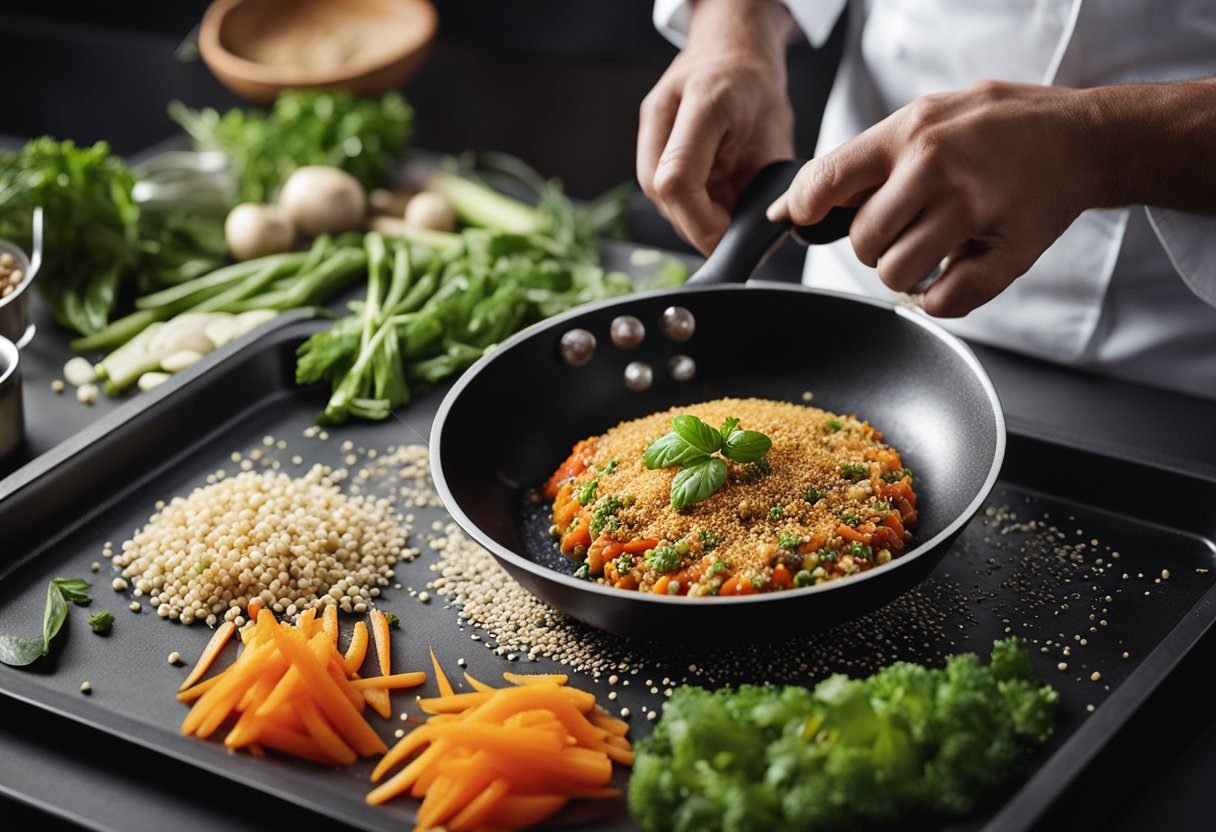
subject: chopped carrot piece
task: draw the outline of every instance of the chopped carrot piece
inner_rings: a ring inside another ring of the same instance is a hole
[[[445,673],[443,671],[437,659],[433,648],[430,648],[430,654],[435,672],[437,682],[441,695],[446,697],[454,694],[454,689]]]
[[[511,786],[511,781],[503,776],[495,779],[483,790],[472,799],[467,802],[462,809],[446,822],[446,827],[453,832],[462,832],[479,828],[483,825],[486,817],[501,801],[509,793]]]
[[[389,676],[391,672],[390,639],[389,624],[387,618],[381,610],[372,610],[369,616],[372,632],[374,639],[381,676]]]
[[[493,828],[519,829],[528,828],[539,824],[551,817],[563,808],[567,802],[567,798],[561,795],[510,795],[502,799],[487,815],[484,820],[487,826]]]
[[[565,685],[569,679],[568,675],[564,674],[518,674],[504,671],[503,676],[506,681],[516,685],[546,684]]]
[[[392,708],[388,690],[380,687],[366,689],[360,690],[359,693],[368,706],[380,716],[385,719],[390,719],[392,715]]]
[[[330,638],[334,649],[336,650],[339,637],[339,632],[338,609],[336,605],[327,605],[324,611],[322,619],[322,631],[326,633]]]
[[[262,603],[259,599],[255,598],[248,603],[247,608],[247,615],[249,620],[256,621],[258,615],[263,607]]]
[[[185,690],[181,691],[176,695],[179,702],[187,703],[194,701],[218,682],[223,677],[223,671],[221,673],[202,682],[200,682]]]
[[[372,689],[380,689],[385,690],[410,688],[420,686],[426,682],[426,672],[414,671],[415,672],[402,673],[386,676],[362,678],[356,680],[351,683],[355,689],[365,691]]]
[[[355,624],[351,640],[344,657],[344,663],[347,675],[352,675],[358,671],[364,662],[369,643],[368,627],[361,621]]]
[[[468,684],[477,692],[487,692],[497,689],[492,686],[480,681],[473,677],[466,671],[463,674]]]
[[[216,630],[193,669],[179,687],[179,691],[183,691],[190,687],[202,677],[210,667],[235,630],[235,624],[229,621],[224,621]]]

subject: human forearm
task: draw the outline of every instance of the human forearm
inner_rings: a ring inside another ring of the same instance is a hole
[[[796,31],[795,24],[786,7],[776,0],[693,0],[691,18],[688,35],[690,45],[719,45],[757,49],[768,58],[783,61],[785,46]]]
[[[1105,173],[1094,201],[1094,208],[1140,204],[1204,214],[1216,214],[1216,79],[1207,79],[1159,84],[1130,84],[1095,88],[1085,91],[1093,133]]]

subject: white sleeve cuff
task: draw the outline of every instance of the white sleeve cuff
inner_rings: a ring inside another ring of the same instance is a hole
[[[1216,216],[1205,216],[1149,206],[1146,210],[1151,225],[1176,271],[1188,287],[1201,299],[1210,305],[1216,307]]]
[[[779,0],[787,7],[795,21],[812,46],[818,48],[827,40],[848,0]],[[682,49],[687,44],[687,34],[691,17],[691,0],[656,0],[653,9],[653,22],[658,31],[674,45]]]

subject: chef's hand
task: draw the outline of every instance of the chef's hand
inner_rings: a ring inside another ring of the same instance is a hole
[[[637,156],[637,177],[642,188],[685,240],[708,255],[727,228],[736,198],[757,171],[770,162],[793,156],[792,131],[793,115],[786,91],[785,47],[794,24],[785,8],[774,0],[694,0],[687,45],[641,104]]]
[[[982,81],[965,90],[920,98],[831,152],[805,164],[786,193],[771,206],[767,215],[774,221],[790,219],[797,224],[815,224],[835,205],[861,205],[849,234],[858,259],[877,270],[880,280],[895,291],[909,291],[948,257],[943,276],[926,291],[922,303],[929,315],[959,317],[992,299],[1026,271],[1083,210],[1105,203],[1102,150],[1086,91]]]

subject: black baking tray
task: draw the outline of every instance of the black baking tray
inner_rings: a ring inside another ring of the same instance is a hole
[[[714,684],[769,681],[810,683],[830,671],[861,673],[898,658],[938,663],[946,652],[986,650],[992,640],[1011,632],[1031,641],[1035,670],[1058,687],[1062,701],[1054,739],[1030,761],[1025,777],[970,818],[941,824],[956,829],[1027,829],[1216,620],[1216,479],[1033,436],[1012,427],[1004,473],[988,503],[925,584],[877,613],[818,636],[793,635],[788,643],[737,648],[748,660],[735,663],[698,652],[611,641],[604,648],[645,657],[611,707],[629,707],[634,738],[649,732],[648,712],[661,710],[663,679]],[[95,580],[94,608],[110,608],[118,619],[111,637],[94,636],[74,608],[54,655],[30,669],[0,668],[0,693],[252,786],[284,800],[366,830],[399,829],[414,818],[411,801],[370,808],[363,802],[370,762],[335,771],[277,757],[260,760],[177,734],[185,710],[172,695],[185,670],[165,662],[173,649],[193,660],[209,636],[207,629],[167,623],[148,611],[128,613],[129,596],[108,589],[114,574],[100,553],[106,540],[117,546],[147,519],[156,500],[186,493],[218,468],[230,466],[229,453],[260,447],[264,435],[286,440],[291,446],[278,457],[340,465],[345,440],[365,449],[425,442],[442,390],[425,394],[387,422],[330,428],[328,441],[303,436],[325,399],[321,389],[294,387],[294,347],[324,324],[285,315],[277,323],[213,354],[156,390],[137,397],[64,444],[0,482],[0,632],[34,631],[39,620],[48,578],[81,575]],[[437,597],[426,605],[410,592],[425,588],[435,554],[428,553],[397,571],[402,590],[386,590],[379,604],[401,617],[404,635],[394,642],[394,667],[427,669],[426,648],[433,646],[451,672],[463,657],[471,673],[489,680],[504,670],[543,671],[559,669],[553,662],[519,663],[497,655]],[[564,819],[623,829],[629,822],[620,803],[584,807]],[[411,509],[420,537],[447,517],[440,508]],[[575,675],[608,705],[606,679]],[[395,696],[395,710],[418,713],[409,695]],[[403,723],[374,721],[387,739]],[[805,672],[795,669],[790,657],[804,657]],[[78,692],[83,680],[91,681],[92,695]]]

